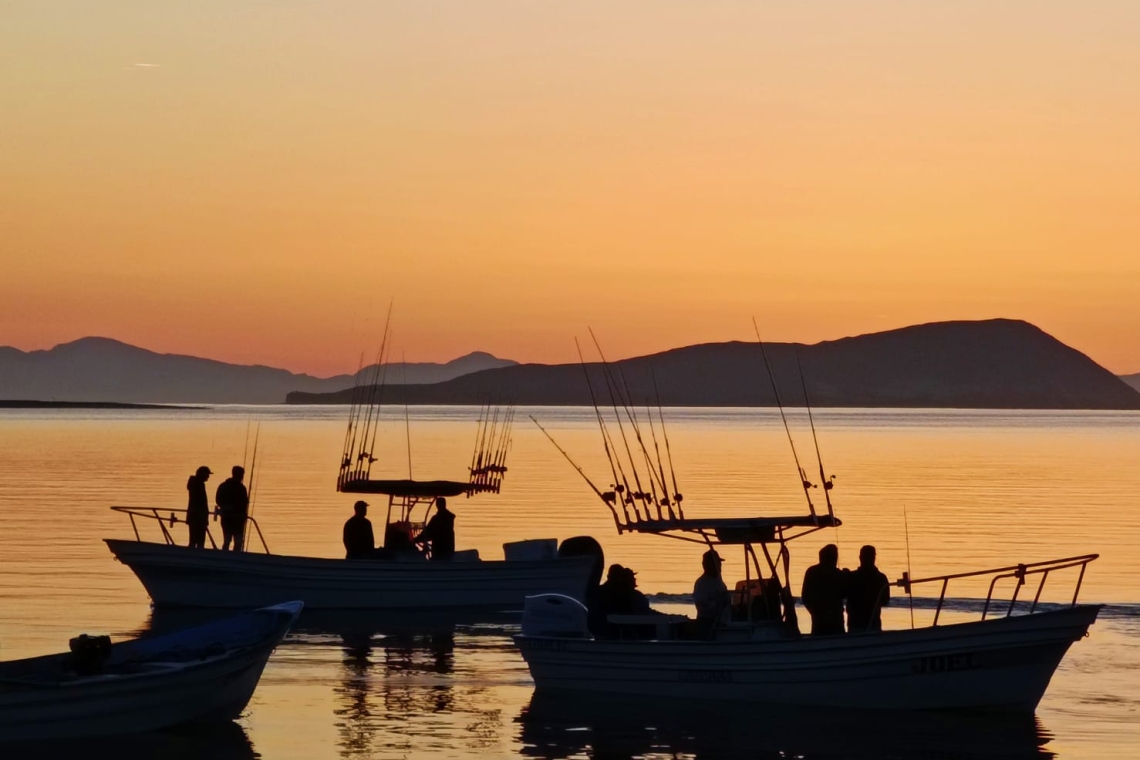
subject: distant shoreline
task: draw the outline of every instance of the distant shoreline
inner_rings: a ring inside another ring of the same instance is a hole
[[[0,409],[141,409],[195,409],[208,408],[203,406],[166,404],[107,402],[44,401],[30,400],[0,400]]]

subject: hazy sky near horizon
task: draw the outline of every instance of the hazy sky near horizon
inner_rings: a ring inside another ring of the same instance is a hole
[[[753,315],[766,339],[810,342],[935,320],[1002,316],[1027,319],[1117,372],[1140,372],[1140,7],[1136,0],[930,0],[485,1],[205,0],[199,2],[9,0],[0,7],[0,344],[40,349],[85,335],[105,335],[159,350],[329,374],[354,369],[361,349],[375,349],[390,299],[395,301],[396,359],[442,361],[478,348],[521,361],[573,361],[573,338],[592,326],[613,358],[691,343],[752,337]]]

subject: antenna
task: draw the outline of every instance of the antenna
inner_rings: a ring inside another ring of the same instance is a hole
[[[408,395],[407,390],[407,370],[406,355],[402,354],[402,367],[404,379],[404,393],[405,401],[404,408],[405,414],[406,432],[408,471],[408,479],[412,481],[412,458],[410,436],[410,423],[408,405],[407,399]]]

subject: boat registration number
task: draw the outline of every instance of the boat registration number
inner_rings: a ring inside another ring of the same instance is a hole
[[[982,667],[973,654],[968,652],[966,653],[926,656],[915,661],[912,667],[915,674],[952,672],[976,669]]]

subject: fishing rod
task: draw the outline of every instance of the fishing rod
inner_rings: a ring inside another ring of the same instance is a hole
[[[620,533],[623,529],[617,513],[613,506],[613,493],[609,493],[609,499],[585,473],[582,469],[558,443],[553,437],[537,420],[533,415],[528,415],[534,424],[539,428],[555,447],[574,468],[597,495],[607,506],[610,510]]]
[[[343,482],[355,480],[359,477],[359,451],[364,448],[367,437],[367,417],[363,431],[361,424],[362,411],[367,409],[365,402],[369,392],[370,374],[375,375],[375,365],[358,371],[358,376],[357,384],[354,389],[349,428],[351,432],[351,442],[342,464],[345,469],[342,478]],[[363,365],[364,353],[361,353],[361,364]],[[356,445],[359,437],[361,446]],[[363,375],[363,384],[361,384],[361,375]]]
[[[644,501],[645,496],[624,428],[620,413],[617,408],[617,398],[615,394],[616,386],[610,373],[609,365],[604,356],[596,337],[591,329],[588,330],[601,358],[611,401],[627,457],[629,461],[635,484],[637,489],[635,493],[627,493],[626,497],[630,502],[639,521],[642,519],[638,511],[637,500]]]
[[[255,504],[255,490],[256,492],[255,477],[258,451],[258,447],[260,428],[260,422],[258,422],[255,433],[252,457],[249,473],[248,507],[247,514],[248,518],[252,518]],[[246,551],[246,547],[244,539],[246,526],[243,524],[242,529],[243,541],[242,552]]]
[[[578,353],[591,400],[603,439],[604,449],[612,471],[614,492],[621,501],[622,511],[628,525],[630,519],[627,504],[623,494],[628,490],[628,481],[621,466],[620,458],[615,458],[612,449],[612,441],[604,422],[590,378],[586,363],[578,340],[575,336],[575,345]],[[619,480],[619,471],[621,475]]]
[[[762,340],[754,317],[753,324],[757,339],[774,394],[776,402],[790,445],[797,470],[812,517],[816,517],[816,512],[810,496],[810,488],[815,487],[807,479],[798,457],[779,393],[775,378]]]
[[[638,444],[641,449],[649,475],[649,481],[651,490],[652,502],[658,512],[658,519],[662,519],[660,499],[657,494],[657,489],[655,481],[656,474],[649,451],[643,439],[636,411],[636,407],[633,403],[631,393],[623,371],[617,365],[616,370],[617,376],[620,380],[624,394],[623,404],[628,418],[634,430]],[[668,492],[667,486],[662,478],[660,482],[662,492],[667,498]]]
[[[679,491],[676,480],[675,471],[671,454],[670,445],[664,420],[662,407],[659,390],[654,372],[651,366],[651,372],[658,408],[658,414],[661,424],[666,450],[667,457],[673,489],[673,501],[677,508],[677,514],[680,519],[684,519],[681,503],[683,499],[683,495]]]
[[[633,429],[639,446],[643,455],[649,473],[652,501],[658,512],[659,520],[661,505],[654,480],[655,472],[649,452],[641,433],[640,425],[627,380],[620,366],[612,366],[605,358],[591,329],[591,334],[600,356],[610,384],[611,399],[615,390]],[[660,482],[662,492],[667,496],[669,492],[663,478]],[[614,372],[621,384],[619,388],[617,381],[612,380]],[[637,470],[631,455],[631,466]],[[651,494],[642,494],[644,500]]]
[[[488,467],[489,472],[488,477],[492,491],[498,493],[501,487],[501,482],[506,470],[506,456],[511,444],[511,431],[515,414],[514,406],[512,404],[508,409],[505,415],[505,420],[500,437],[493,452],[493,463]]]
[[[247,462],[250,432],[252,421],[251,419],[247,421],[247,428],[243,450],[243,459],[242,466],[244,471]]]
[[[833,485],[834,475],[828,477],[825,472],[821,454],[805,379],[798,351],[795,355],[803,392],[817,458],[821,483],[823,489],[829,517],[834,518],[834,511],[829,495]],[[834,525],[838,545],[839,525]]]
[[[349,415],[342,452],[340,471],[338,478],[338,490],[343,485],[344,479],[351,467],[352,461],[352,448],[355,444],[354,430],[358,399],[361,388],[360,378],[364,368],[364,352],[361,352],[357,372],[354,376],[354,383],[350,400],[350,406]]]
[[[481,436],[477,444],[477,453],[475,466],[472,472],[472,481],[476,487],[482,487],[486,480],[487,468],[491,461],[491,457],[488,447],[494,445],[494,438],[499,412],[499,406],[488,407],[487,417],[483,420]]]
[[[646,407],[646,411],[648,419],[656,456],[659,475],[661,481],[663,485],[664,496],[658,504],[658,519],[663,519],[661,512],[661,507],[664,506],[669,514],[669,519],[675,519],[672,509],[667,486],[665,486],[665,475],[663,466],[651,408],[647,402]]]
[[[496,439],[492,442],[490,467],[495,468],[503,468],[505,464],[505,457],[511,441],[511,431],[515,414],[514,405],[510,405],[504,413],[502,425]]]
[[[365,370],[365,379],[366,387],[362,388],[360,403],[357,413],[357,425],[360,435],[360,444],[356,446],[355,437],[353,444],[353,467],[350,480],[358,480],[364,477],[363,458],[372,456],[369,444],[370,434],[372,430],[378,379],[383,366],[390,326],[391,304],[390,304],[388,316],[374,363]],[[360,407],[363,407],[363,425],[360,424]]]
[[[913,595],[910,581],[912,577],[912,573],[909,540],[909,531],[906,506],[904,501],[903,505],[904,531],[907,561],[907,571],[905,577],[905,581],[906,591],[908,595],[910,611],[910,619],[912,630],[914,627],[914,616]]]
[[[482,432],[483,421],[486,414],[490,402],[488,400],[481,405],[480,412],[477,421],[476,432],[471,461],[469,467],[469,485],[474,486],[476,475],[476,463],[480,450],[480,440]]]
[[[383,387],[386,383],[388,368],[388,357],[390,353],[391,329],[391,317],[393,305],[391,301],[386,318],[385,328],[378,356],[369,402],[365,433],[361,443],[361,450],[357,456],[358,476],[370,477],[371,464],[377,460],[374,456],[376,436],[379,428],[380,408]],[[362,463],[366,456],[368,461],[366,471]],[[365,442],[367,442],[368,450],[364,451]],[[369,441],[369,431],[371,431],[371,436]]]
[[[378,348],[374,364],[365,369],[365,377],[356,412],[356,430],[354,434],[352,457],[353,461],[353,467],[351,475],[352,480],[360,479],[361,473],[361,463],[364,451],[368,444],[369,433],[377,380],[383,360],[384,350],[388,327],[386,323],[380,347]],[[357,447],[356,436],[358,432],[360,436],[360,443]],[[363,426],[360,422],[363,413]]]

